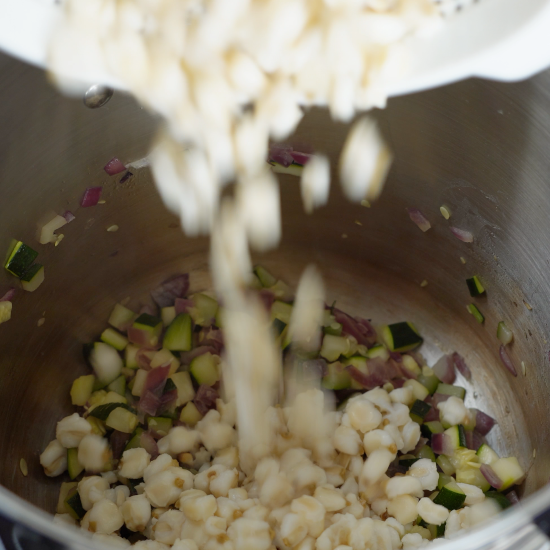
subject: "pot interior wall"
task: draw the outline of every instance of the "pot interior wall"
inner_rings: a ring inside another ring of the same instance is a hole
[[[516,455],[529,473],[524,489],[527,494],[542,486],[550,475],[550,448],[544,436],[550,429],[547,412],[548,376],[546,329],[550,316],[546,308],[550,292],[546,271],[550,239],[546,212],[550,206],[550,191],[545,182],[550,163],[545,152],[550,126],[547,91],[550,74],[544,74],[531,81],[512,85],[468,81],[439,90],[392,100],[386,111],[376,113],[395,153],[395,162],[382,198],[370,208],[347,203],[334,182],[329,205],[308,217],[301,212],[298,178],[281,177],[284,239],[278,251],[256,258],[280,277],[294,284],[307,263],[317,263],[325,278],[329,302],[336,299],[342,308],[382,323],[409,320],[416,324],[427,341],[421,350],[431,365],[442,353],[455,350],[464,355],[473,372],[473,385],[466,382],[469,403],[497,417],[499,424],[491,433],[490,442],[499,452]],[[88,111],[79,100],[63,98],[46,83],[42,73],[1,56],[0,111],[0,248],[7,249],[13,237],[35,245],[46,268],[46,282],[33,294],[18,292],[11,321],[0,326],[0,454],[3,458],[0,484],[48,511],[55,508],[59,479],[46,479],[38,462],[40,452],[54,436],[56,421],[72,411],[68,394],[73,378],[87,372],[80,346],[98,336],[114,303],[130,296],[130,305],[137,308],[148,301],[148,291],[172,272],[190,271],[193,291],[209,287],[207,240],[184,238],[176,218],[163,207],[145,168],[124,184],[105,175],[101,167],[114,155],[126,162],[145,156],[156,123],[131,100],[118,94],[101,110]],[[296,142],[306,142],[336,159],[348,127],[331,122],[326,112],[314,110],[307,115],[295,135]],[[60,231],[66,235],[59,247],[36,244],[34,222],[47,210],[73,210],[77,219]],[[514,329],[515,341],[509,350],[520,376],[513,378],[499,362],[496,324],[503,319]],[[482,327],[465,311],[470,299],[464,279],[479,274],[487,289],[487,296],[476,301],[487,319]],[[77,207],[85,187],[103,184],[105,204],[86,209]],[[408,219],[407,206],[421,207],[433,228],[424,234]],[[451,235],[450,224],[474,232],[474,244],[464,244]],[[448,204],[454,213],[449,223],[439,214],[439,205]],[[0,293],[15,282],[2,269]],[[18,467],[21,457],[28,463],[29,475],[25,478]],[[118,232],[105,231],[116,223]],[[521,361],[528,366],[523,377]]]

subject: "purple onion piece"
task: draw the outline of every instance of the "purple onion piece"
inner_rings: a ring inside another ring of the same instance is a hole
[[[453,454],[453,447],[448,435],[444,433],[440,433],[438,434],[433,434],[431,439],[431,443],[432,449],[434,453],[439,455],[443,454],[449,456]]]
[[[105,172],[109,175],[112,176],[122,172],[126,170],[126,166],[117,158],[115,157],[109,161],[104,167]]]
[[[151,456],[151,460],[157,458],[159,454],[157,444],[155,440],[151,434],[147,432],[143,432],[140,437],[140,446],[146,450]]]
[[[76,218],[72,212],[67,210],[63,215],[63,216],[67,222],[68,223],[69,223],[75,219],[77,219]]]
[[[175,275],[166,280],[157,287],[151,294],[152,298],[160,308],[174,306],[176,298],[183,298],[187,293],[189,289],[189,273],[184,273]]]
[[[493,487],[498,490],[502,488],[503,482],[490,465],[486,464],[482,464],[480,470],[483,475],[489,484]]]
[[[294,160],[291,151],[293,150],[292,146],[276,144],[272,144],[270,147],[268,160],[276,162],[280,164],[285,167],[287,167],[292,164]]]
[[[501,345],[499,349],[499,354],[502,361],[504,365],[510,372],[513,376],[517,377],[517,372],[514,365],[511,360],[508,354],[504,345]]]
[[[102,191],[102,187],[98,186],[99,187],[90,187],[86,189],[84,194],[80,203],[82,207],[91,207],[97,205],[100,199]]]
[[[456,375],[454,365],[453,357],[450,355],[444,355],[438,360],[432,368],[435,374],[440,381],[446,384],[453,384],[456,379]]]
[[[430,223],[423,214],[418,208],[407,208],[407,211],[411,220],[424,232],[425,232],[431,228],[431,224]]]
[[[216,407],[216,401],[219,396],[217,391],[213,388],[209,386],[203,384],[199,386],[194,399],[194,403],[199,413],[203,416],[210,410]]]
[[[311,154],[295,151],[291,151],[289,152],[293,159],[294,163],[301,165],[305,165],[310,160],[312,156]]]
[[[495,424],[496,420],[485,413],[481,411],[477,410],[476,413],[476,430],[479,434],[483,436],[487,435],[492,428]]]
[[[454,227],[450,227],[450,229],[453,234],[453,235],[463,242],[471,243],[474,239],[473,235],[471,232]]]
[[[118,460],[121,456],[127,443],[130,438],[130,434],[114,430],[110,437],[110,441],[113,457]]]
[[[459,372],[469,381],[471,380],[472,374],[464,359],[461,355],[456,352],[452,353],[452,358],[454,365]]]
[[[0,302],[7,301],[8,301],[12,302],[16,292],[16,289],[12,287],[0,298]]]
[[[519,502],[519,498],[516,491],[515,490],[511,490],[513,491],[509,491],[506,495],[506,498],[509,500],[512,505],[518,504]]]

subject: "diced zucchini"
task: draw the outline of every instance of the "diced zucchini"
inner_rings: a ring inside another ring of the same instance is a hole
[[[83,465],[78,461],[78,448],[71,448],[67,450],[67,469],[71,480],[74,480],[84,469]]]
[[[78,491],[76,487],[70,490],[65,501],[65,506],[67,511],[74,519],[78,521],[83,518],[86,512],[83,508],[81,500]]]
[[[11,319],[12,309],[12,302],[10,301],[4,301],[0,302],[0,324],[8,321]]]
[[[108,385],[107,388],[108,390],[116,393],[122,396],[125,396],[126,388],[126,380],[124,376],[125,375],[121,375]]]
[[[92,393],[95,381],[95,375],[86,375],[75,379],[72,385],[70,393],[71,397],[71,401],[73,405],[80,406],[84,406],[89,399]]]
[[[133,433],[130,438],[124,449],[125,451],[130,449],[137,448],[141,447],[141,435],[144,431],[143,428],[142,428],[138,426]]]
[[[421,447],[417,454],[418,458],[420,459],[427,458],[431,460],[432,462],[436,462],[436,459],[435,454],[430,446],[426,445],[422,446],[424,447]]]
[[[137,396],[135,397],[140,397],[144,387],[147,378],[148,372],[143,369],[138,369],[133,380],[133,384],[131,390],[132,395]]]
[[[445,533],[446,523],[442,523],[444,524],[438,525],[428,524],[427,528],[429,531],[433,539],[444,537]]]
[[[279,319],[277,319],[277,318],[273,320],[272,325],[272,331],[275,337],[276,338],[277,338],[281,335],[288,325]]]
[[[112,402],[99,405],[91,410],[92,411],[88,414],[103,421],[106,421],[112,412],[118,408],[121,408],[128,411],[130,407],[128,407],[125,403],[119,402]]]
[[[151,368],[156,368],[165,365],[170,364],[169,376],[175,373],[178,369],[180,365],[180,361],[167,349],[161,349],[152,356],[151,363]]]
[[[324,334],[323,340],[320,352],[320,355],[330,362],[334,362],[342,355],[346,355],[350,349],[350,342],[347,338],[340,336],[336,336],[328,334]]]
[[[427,388],[415,380],[413,379],[409,379],[404,383],[403,387],[409,387],[412,389],[414,398],[417,400],[424,401],[429,394]]]
[[[25,291],[32,292],[36,290],[43,282],[45,278],[45,273],[44,266],[37,263],[28,268],[21,278],[22,287]]]
[[[86,419],[92,428],[92,433],[102,436],[106,434],[106,428],[104,422],[100,420],[97,418],[90,416],[89,415]]]
[[[206,294],[198,293],[193,296],[194,307],[191,308],[189,312],[195,324],[203,326],[204,325],[211,325],[216,316],[218,309],[218,302]]]
[[[219,361],[218,355],[217,357],[208,352],[193,359],[190,365],[190,372],[199,385],[204,384],[210,386],[214,385],[220,378],[219,367],[218,369]]]
[[[202,416],[198,410],[193,402],[188,402],[183,408],[180,415],[180,421],[181,421],[191,426],[193,426],[202,419]]]
[[[281,164],[272,160],[268,161],[271,166],[271,169],[276,173],[287,174],[295,176],[301,176],[304,169],[303,165],[293,163],[288,166],[284,166]]]
[[[128,327],[131,326],[134,320],[137,316],[134,312],[122,305],[117,303],[114,307],[107,323],[116,329],[122,332],[127,331]]]
[[[163,341],[163,347],[171,351],[189,351],[192,347],[192,321],[190,315],[186,313],[181,313],[174,319],[167,329]]]
[[[257,290],[261,290],[263,287],[258,277],[255,273],[252,273],[250,279],[249,284],[249,288]]]
[[[323,333],[338,336],[340,336],[342,332],[343,327],[342,324],[338,323],[334,320],[332,323],[323,327]]]
[[[352,379],[348,372],[342,364],[338,362],[334,362],[327,365],[327,373],[322,380],[322,387],[326,389],[336,390],[345,389],[351,387]]]
[[[132,433],[135,429],[138,423],[138,419],[137,416],[125,408],[121,407],[117,407],[110,413],[104,423],[109,427],[124,433]]]
[[[485,494],[486,498],[492,498],[501,508],[503,510],[511,506],[511,503],[506,496],[503,495],[503,494],[496,491],[487,491]]]
[[[444,455],[439,455],[436,460],[437,464],[445,474],[450,476],[456,473],[456,469],[448,457]]]
[[[114,348],[119,351],[123,351],[128,344],[128,339],[124,336],[115,330],[111,328],[106,328],[103,332],[100,337],[101,341],[112,346]]]
[[[453,481],[442,487],[434,501],[435,504],[438,504],[443,506],[450,510],[456,510],[462,507],[466,498],[465,494],[456,482]]]
[[[278,319],[288,325],[292,314],[293,306],[290,304],[277,300],[273,304],[271,310],[271,320]]]
[[[505,490],[511,486],[519,483],[524,479],[525,474],[516,457],[509,457],[505,458],[500,458],[491,465],[491,466],[498,477],[503,481],[503,485],[500,490]]]
[[[375,344],[372,348],[368,349],[367,353],[367,357],[371,359],[377,358],[381,358],[383,361],[387,361],[390,357],[389,352],[384,346],[380,344]]]
[[[455,450],[462,447],[466,447],[466,441],[464,429],[462,425],[458,425],[456,426],[452,426],[443,432],[447,435],[448,439],[451,443],[453,449]]]
[[[101,342],[95,342],[89,356],[89,361],[94,371],[97,378],[97,382],[101,385],[100,387],[107,385],[117,378],[120,374],[123,366],[123,362],[116,349],[109,345]]]
[[[417,421],[419,424],[422,423],[424,418],[428,413],[431,410],[432,406],[424,401],[416,399],[411,407],[410,412],[411,418],[414,416],[413,420]],[[416,420],[417,417],[420,421]]]
[[[176,316],[176,311],[175,306],[171,306],[167,307],[161,308],[161,318],[164,326],[166,327],[170,325],[175,318]]]
[[[344,367],[351,366],[355,367],[361,372],[367,376],[369,372],[366,358],[358,355],[355,355],[343,361],[342,363]],[[361,390],[365,388],[358,382],[352,378],[351,381],[351,388]]]
[[[497,337],[505,346],[512,342],[513,338],[513,333],[506,325],[502,320],[498,325],[497,330]]]
[[[463,400],[466,392],[465,388],[458,386],[443,383],[439,383],[436,392],[440,394],[458,397],[458,398]]]
[[[425,423],[421,426],[421,430],[424,437],[430,438],[434,434],[443,433],[444,429],[440,421],[431,421]]]
[[[38,252],[37,252],[21,241],[17,241],[9,254],[4,266],[7,271],[20,278],[24,275],[27,270],[38,256]]]
[[[78,483],[76,482],[63,482],[61,485],[57,504],[56,513],[61,514],[69,513],[69,511],[65,505],[65,501],[67,497],[69,492],[77,487]]]
[[[194,399],[195,395],[195,391],[192,383],[191,378],[188,372],[178,372],[170,376],[169,380],[172,380],[176,387],[177,391],[177,397],[176,406],[178,407],[186,404]]]
[[[136,356],[140,348],[132,344],[128,344],[128,345],[125,349],[125,367],[129,369],[138,369],[138,364]]]
[[[271,287],[269,289],[277,299],[284,301],[290,301],[293,297],[293,293],[290,288],[286,283],[281,280],[277,280],[275,284]]]
[[[277,279],[262,266],[259,265],[254,268],[254,272],[257,277],[264,288],[268,288],[274,286],[277,281]]]
[[[422,344],[423,340],[412,323],[406,322],[401,322],[394,324],[383,326],[381,330],[381,335],[385,343],[389,350],[401,352],[410,350],[415,348]]]
[[[470,305],[466,306],[468,312],[471,313],[478,322],[478,323],[483,324],[485,319],[483,315],[479,310],[475,304],[468,304]]]
[[[485,292],[485,290],[479,279],[477,275],[474,275],[473,277],[466,280],[466,283],[468,287],[469,291],[471,297],[475,297],[479,296]]]
[[[479,461],[483,464],[491,465],[499,459],[498,455],[488,444],[484,443],[479,448],[476,453],[479,458]]]
[[[172,419],[163,417],[150,417],[147,421],[148,428],[153,431],[160,436],[163,437],[167,435],[172,427]]]
[[[406,455],[402,455],[399,459],[399,464],[407,468],[407,469],[411,467],[414,463],[421,459],[411,454],[404,454]]]
[[[404,354],[402,357],[403,366],[408,370],[413,373],[416,377],[420,375],[421,371],[420,367],[416,361],[412,356]]]
[[[479,488],[484,492],[490,489],[490,485],[485,478],[481,472],[479,468],[473,467],[467,467],[463,468],[457,469],[456,474],[456,479],[457,483],[464,483],[475,486]]]
[[[426,387],[430,394],[434,394],[440,382],[436,375],[426,375],[423,373],[417,377],[417,381],[421,384]]]
[[[163,327],[161,319],[147,313],[142,313],[134,322],[132,326],[134,328],[142,331],[148,335],[148,344],[153,347],[157,345]]]
[[[453,481],[453,477],[444,473],[440,473],[439,475],[438,486],[437,485],[438,490],[441,490],[444,486]]]

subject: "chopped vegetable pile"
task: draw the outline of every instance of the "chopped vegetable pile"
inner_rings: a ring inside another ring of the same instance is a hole
[[[444,356],[430,368],[416,349],[424,341],[412,322],[398,322],[375,329],[368,320],[351,316],[332,305],[325,309],[320,350],[306,354],[293,344],[288,331],[294,300],[286,284],[261,267],[256,267],[253,287],[270,313],[273,332],[285,359],[285,367],[302,386],[292,402],[266,409],[270,426],[276,435],[271,451],[248,472],[240,460],[236,401],[224,401],[222,308],[209,293],[189,293],[189,276],[172,276],[151,294],[158,309],[146,308],[139,314],[117,303],[99,339],[83,347],[91,372],[75,380],[69,394],[78,411],[58,422],[55,437],[39,457],[47,476],[69,475],[61,486],[55,521],[77,524],[95,539],[151,550],[213,550],[268,549],[331,550],[338,547],[355,549],[417,549],[440,537],[448,538],[489,518],[518,500],[513,487],[526,476],[516,457],[500,457],[484,439],[495,423],[489,415],[464,405],[465,389],[455,384],[457,370],[469,380],[472,373],[459,353]],[[326,406],[331,392],[337,406],[335,411]]]

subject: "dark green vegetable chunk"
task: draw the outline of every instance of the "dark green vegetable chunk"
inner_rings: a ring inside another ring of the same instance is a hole
[[[117,408],[122,407],[131,412],[135,413],[135,410],[123,403],[109,403],[98,406],[91,411],[89,415],[103,421],[107,420],[111,412]]]
[[[5,265],[5,269],[9,272],[18,277],[21,278],[34,261],[38,255],[38,252],[37,252],[25,244],[21,241],[18,241],[9,253]]]
[[[471,278],[467,279],[466,281],[471,297],[475,297],[479,296],[485,292],[485,290],[479,279],[477,275],[476,275]]]

